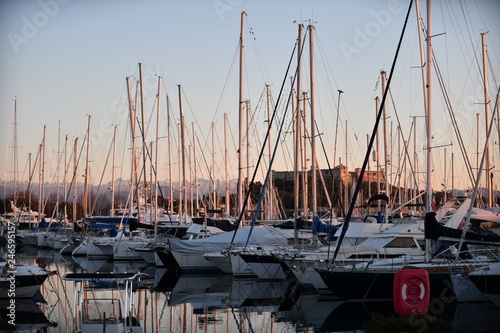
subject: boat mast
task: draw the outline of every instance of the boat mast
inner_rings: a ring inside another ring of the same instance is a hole
[[[179,102],[180,118],[180,133],[181,137],[180,144],[181,151],[182,185],[182,194],[183,192],[182,199],[187,201],[186,171],[186,167],[185,144],[185,126],[184,122],[185,122],[182,105],[182,100],[181,85],[178,85]],[[185,221],[187,217],[186,214],[187,208],[182,213]],[[184,206],[187,207],[187,202]]]
[[[388,148],[389,142],[388,144],[387,125],[387,114],[386,101],[384,101],[383,107],[383,124],[384,146],[384,181],[385,193],[391,202],[390,194],[391,196],[389,185],[389,157]],[[382,90],[384,94],[386,89],[386,71],[381,71]],[[386,224],[388,221],[389,202],[387,201],[385,202],[384,221]]]
[[[65,157],[64,158],[65,163],[64,161],[65,170],[63,178],[64,194],[64,219],[66,226],[67,224],[67,194],[67,173],[68,169],[67,152],[68,135],[65,135],[65,140],[64,153]]]
[[[489,126],[490,119],[489,115],[490,111],[490,103],[488,89],[487,57],[486,42],[486,33],[481,33],[482,47],[483,69],[483,80],[484,92],[485,114],[486,133],[489,133]],[[486,185],[488,196],[488,207],[493,207],[493,175],[491,157],[491,152],[490,141],[487,137],[486,146],[486,181]]]
[[[244,126],[244,78],[244,28],[246,12],[245,14],[244,10],[241,14],[240,44],[240,52],[239,75],[239,129],[238,152],[238,173],[237,188],[237,192],[238,214],[241,214],[243,207],[243,155],[242,146]]]
[[[268,196],[267,215],[267,219],[273,219],[273,174],[272,169],[269,174]],[[267,101],[267,116],[268,126],[271,126],[271,98],[270,85],[266,83]],[[269,165],[270,165],[272,153],[271,134],[271,130],[269,130],[268,141]]]
[[[92,116],[88,115],[87,139],[87,146],[86,163],[84,175],[84,179],[83,200],[83,217],[87,217],[88,204],[87,200],[88,190],[88,177],[89,167],[90,145],[90,129],[91,117]]]
[[[368,197],[370,199],[372,195],[371,194],[371,174],[370,163],[367,164],[368,177],[367,181]],[[367,142],[367,149],[370,149],[369,143],[370,139],[369,134],[366,134]],[[371,214],[370,213],[370,208],[368,205],[367,210],[367,215]]]
[[[146,162],[146,157],[147,147],[145,135],[144,107],[143,83],[142,67],[142,63],[139,63],[139,71],[140,93],[141,119],[141,124],[142,132],[141,130],[143,144],[142,145],[143,170],[143,190],[146,196],[147,195],[147,185]],[[138,204],[138,211],[140,216],[141,208]],[[147,196],[144,204],[147,205]],[[141,196],[141,192],[140,190],[138,196]]]
[[[307,127],[306,118],[306,108],[308,97],[308,93],[304,91],[302,94],[303,98],[302,99],[302,117],[301,126],[303,126],[303,135],[302,146],[303,150],[301,156],[302,154],[302,177],[303,181],[302,202],[302,206],[304,210],[305,217],[307,218],[308,212],[308,208],[309,204],[308,202],[309,196],[308,198],[309,182],[308,177],[307,158],[307,154],[308,139],[306,135],[306,125]]]
[[[196,147],[196,139],[195,122],[192,122],[193,140],[192,148],[193,150],[193,161],[192,159],[194,176],[195,195],[195,199],[196,203],[195,206],[196,212],[196,216],[199,217],[199,191],[197,171]],[[215,191],[214,193],[214,202],[215,200]]]
[[[111,217],[114,217],[115,213],[114,208],[115,210],[115,173],[116,153],[116,143],[117,125],[114,126],[113,145],[113,154],[112,169],[111,190],[111,209],[110,213]]]
[[[480,112],[476,113],[476,131],[477,129],[476,138],[477,138],[476,143],[476,169],[479,170],[479,165],[480,157],[479,159],[480,153]]]
[[[340,105],[340,101],[341,95],[343,92],[342,90],[338,90],[338,102],[337,106],[335,132],[334,150],[333,163],[336,163],[337,143],[338,137],[338,127],[339,119]],[[333,193],[335,186],[335,176],[332,180],[332,196],[333,198]],[[340,172],[340,167],[339,170]]]
[[[194,200],[193,191],[193,171],[192,167],[193,159],[193,149],[192,145],[188,145],[188,156],[187,163],[189,171],[189,180],[185,182],[187,183],[185,184],[189,184],[188,189],[189,193],[190,203],[188,212],[187,212],[189,216],[193,216],[193,208],[194,208],[193,204]]]
[[[32,217],[31,210],[31,188],[32,178],[31,163],[32,165],[31,159],[32,157],[30,152],[28,155],[29,167],[28,165],[29,175],[29,180],[27,192],[28,196],[28,206],[29,218],[29,222],[28,224],[30,230],[31,228]],[[3,228],[2,230],[2,236],[3,234]]]
[[[314,28],[313,24],[308,26],[309,31],[310,61],[310,88],[311,94],[310,98],[311,118],[311,156],[312,190],[312,196],[311,198],[312,202],[311,206],[312,210],[312,215],[313,217],[317,216],[317,210],[316,171],[316,159],[315,138],[316,134],[315,123],[315,84],[314,43]]]
[[[131,187],[137,186],[137,191],[133,191],[137,194],[137,207],[138,211],[137,216],[138,222],[141,222],[140,198],[139,183],[138,174],[137,170],[138,164],[136,152],[136,142],[135,138],[136,124],[136,117],[134,105],[132,100],[132,96],[130,82],[130,77],[126,77],[128,98],[129,100],[129,116],[131,124],[132,153],[131,183]],[[133,213],[133,198],[130,201],[130,212],[129,216],[131,217]]]
[[[427,86],[427,106],[426,110],[427,138],[427,144],[426,183],[426,213],[432,212],[433,193],[432,184],[432,110],[432,69],[433,65],[432,52],[432,9],[431,0],[427,0]],[[425,258],[427,262],[430,258],[430,239],[426,239],[425,242],[426,249]]]
[[[167,100],[167,138],[169,162],[168,164],[169,182],[169,214],[173,214],[173,204],[174,200],[173,193],[173,186],[172,163],[172,156],[171,133],[170,110],[170,104],[168,95],[166,96]]]
[[[299,147],[301,146],[301,97],[301,85],[302,77],[301,72],[302,62],[301,58],[302,52],[302,46],[303,42],[302,38],[303,24],[298,24],[298,47],[296,89],[296,97],[295,130],[294,169],[294,219],[295,223],[294,234],[294,244],[298,244],[298,230],[296,224],[299,217],[299,207],[300,180],[301,160],[301,156]]]
[[[177,140],[178,144],[177,155],[177,159],[180,166],[181,166],[182,162],[182,154],[181,141],[182,143],[181,134],[181,124],[179,121],[177,124]],[[184,202],[182,202],[186,199],[182,197],[183,193],[182,188],[181,188],[180,188],[178,192],[179,192],[179,203],[178,208],[179,220],[180,218],[181,220],[184,209]],[[180,170],[177,175],[178,176],[177,181],[180,187],[183,187],[182,186],[182,170]]]
[[[246,102],[245,100],[246,112],[246,171],[245,184],[244,189],[245,187],[245,192],[249,191],[250,185],[250,149],[250,121],[251,123],[250,117],[251,109],[249,100],[247,100]],[[249,212],[251,208],[251,195],[246,195],[247,199],[246,206],[247,212]],[[258,212],[255,212],[256,215],[258,215]]]
[[[215,126],[214,122],[211,123],[212,141],[212,178],[213,198],[213,205],[214,211],[217,206],[216,203],[216,190],[215,171]]]
[[[228,140],[227,135],[227,130],[228,120],[227,113],[224,113],[224,131],[225,153],[225,204],[226,216],[227,218],[230,214],[230,187],[228,177],[228,159],[229,161],[227,144]]]
[[[43,216],[45,210],[44,189],[44,175],[45,157],[45,153],[46,131],[46,125],[44,125],[43,132],[43,138],[42,143],[40,147],[41,154],[40,155],[41,160],[40,161],[40,202],[41,200],[39,215],[41,214]]]
[[[161,92],[161,88],[162,76],[158,74],[158,83],[157,104],[157,108],[156,131],[155,154],[155,178],[154,182],[155,186],[155,196],[154,203],[155,225],[154,232],[155,236],[157,235],[158,213],[158,186],[159,188],[158,179],[158,164],[159,142],[159,132],[160,122]]]
[[[76,223],[77,219],[77,170],[77,166],[78,138],[75,138],[73,152],[74,156],[73,157],[73,205],[73,218],[72,216],[73,223]]]
[[[56,194],[57,192],[56,201],[56,208],[55,206],[56,212],[56,221],[58,221],[59,217],[59,211],[60,191],[60,185],[59,181],[60,173],[60,144],[60,118],[58,121],[57,150],[57,157],[56,178],[56,187],[57,189]]]
[[[421,71],[423,92],[424,108],[424,113],[427,117],[428,100],[427,81],[427,71],[430,70],[430,62],[426,62],[426,59],[424,49],[424,39],[423,37],[424,31],[419,2],[419,0],[416,0],[416,10],[418,29],[420,57],[421,61]],[[414,162],[415,169],[414,171],[417,176],[419,175],[417,162],[418,158],[417,154],[416,143],[417,128],[416,117],[414,116]],[[418,183],[413,175],[414,183],[414,189],[413,198],[417,197],[418,187]],[[418,201],[415,199],[415,205]],[[430,7],[430,3],[426,4]]]
[[[414,200],[415,205],[417,204],[417,200],[413,198],[417,198],[417,193],[418,187],[416,179],[416,175],[418,175],[418,166],[417,162],[418,158],[417,159],[416,133],[417,129],[416,116],[413,116],[413,124],[414,128],[413,135],[413,145],[414,159],[413,163],[414,167],[414,174],[411,179],[413,180],[412,185],[413,189],[413,193],[412,197]],[[426,103],[424,99],[424,104],[426,109]]]
[[[348,194],[349,191],[350,175],[348,168],[348,127],[347,129],[348,123],[346,119],[345,132],[345,147],[346,151],[345,152],[345,164],[346,176],[346,180],[344,183],[345,187],[344,192],[344,211],[348,210],[349,205]]]
[[[375,157],[376,167],[377,187],[377,194],[380,194],[380,158],[379,156],[380,148],[379,133],[377,128],[376,137],[376,144]],[[379,104],[379,98],[377,95],[375,98],[376,118],[378,114]],[[380,200],[378,200],[378,210],[377,214],[380,210]]]
[[[17,136],[17,99],[15,96],[14,103],[14,124],[13,122],[14,128],[13,150],[14,164],[14,171],[13,175],[14,185],[14,191],[13,198],[14,204],[17,208],[17,177],[18,161],[18,157]]]

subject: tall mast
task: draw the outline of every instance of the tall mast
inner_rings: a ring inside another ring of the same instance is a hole
[[[225,155],[225,203],[226,217],[230,215],[230,187],[228,177],[228,159],[229,161],[227,143],[228,142],[227,131],[228,120],[227,113],[224,113],[224,133]]]
[[[177,124],[177,143],[178,141],[177,159],[179,162],[179,164],[182,168],[182,150],[181,146],[183,142],[181,138],[181,124],[179,121]],[[183,188],[179,189],[179,200],[178,211],[179,217],[181,217],[183,213],[184,209],[183,207],[185,198],[182,197],[184,193],[182,189]],[[178,177],[178,183],[182,188],[182,170],[180,170],[177,175]]]
[[[426,117],[427,133],[427,155],[426,172],[427,176],[426,185],[427,192],[426,201],[426,212],[432,212],[432,206],[433,197],[432,188],[432,148],[432,75],[432,68],[433,64],[432,51],[432,17],[431,0],[427,0],[427,86],[427,113]]]
[[[138,211],[137,216],[138,222],[141,222],[141,203],[141,198],[139,189],[138,168],[138,164],[136,152],[136,142],[135,138],[136,132],[136,114],[134,106],[132,99],[132,95],[130,83],[130,77],[126,77],[127,85],[127,89],[129,104],[129,115],[131,127],[132,151],[132,157],[131,180],[131,186],[137,186],[137,191],[135,191],[137,199],[137,207]],[[130,204],[130,216],[132,216],[133,206],[133,200],[131,197]]]
[[[92,116],[88,115],[87,139],[86,159],[86,163],[84,175],[84,181],[83,202],[83,216],[86,217],[88,213],[88,187],[89,169],[90,147],[90,133],[91,117]]]
[[[486,33],[481,33],[482,46],[483,68],[483,78],[484,92],[485,114],[486,133],[489,133],[490,121],[489,113],[490,111],[490,103],[488,89],[487,57],[486,40]],[[493,175],[491,157],[491,153],[490,140],[488,136],[486,139],[486,174],[486,178],[488,198],[488,207],[493,207]]]
[[[334,151],[333,162],[336,163],[337,144],[338,136],[338,125],[339,121],[340,105],[340,101],[341,95],[343,92],[342,90],[338,90],[338,102],[336,116],[335,132]],[[335,186],[335,179],[336,178],[332,179],[332,197]],[[339,167],[339,172],[340,170],[340,165]]]
[[[57,157],[56,178],[56,186],[57,190],[56,203],[56,221],[58,221],[59,217],[59,210],[60,190],[60,184],[59,180],[60,174],[60,146],[60,118],[58,121],[58,136],[57,142],[58,140],[57,149]]]
[[[426,173],[426,211],[427,213],[432,211],[433,194],[432,185],[432,69],[433,65],[432,52],[432,8],[431,0],[427,0],[427,86],[427,106],[426,110],[427,138],[427,150]],[[430,260],[430,240],[426,238],[425,243],[426,252],[425,257],[426,261]]]
[[[168,164],[169,184],[169,213],[172,214],[173,212],[173,203],[174,199],[173,194],[173,186],[172,163],[172,153],[171,136],[171,132],[170,109],[170,104],[168,95],[166,96],[167,100],[167,133],[168,155],[169,160]]]
[[[114,214],[115,204],[115,173],[116,153],[116,143],[117,125],[114,126],[113,143],[112,171],[111,182],[111,208],[110,213],[111,217],[114,217],[115,213]]]
[[[413,145],[414,159],[413,163],[414,167],[414,176],[411,178],[415,181],[412,182],[413,191],[412,198],[416,198],[417,194],[417,183],[415,180],[416,175],[418,175],[417,153],[416,138],[417,125],[416,120],[416,116],[413,116],[413,124],[414,128],[413,135]],[[417,202],[415,199],[414,203],[416,204]],[[425,101],[423,105],[426,105]]]
[[[64,162],[65,170],[63,178],[64,194],[64,218],[66,225],[67,223],[67,195],[68,197],[67,190],[67,174],[68,166],[67,155],[67,151],[68,135],[65,135],[64,158]]]
[[[193,216],[193,203],[194,199],[193,194],[193,172],[192,166],[193,160],[192,158],[193,154],[192,145],[188,145],[188,159],[187,163],[189,171],[189,180],[185,183],[190,185],[188,187],[190,202],[190,208],[188,212],[188,215]]]
[[[368,194],[368,198],[371,198],[371,176],[370,163],[368,163],[367,166],[368,175],[367,184]],[[367,142],[367,149],[370,149],[369,142],[370,142],[370,138],[369,134],[366,134]],[[368,206],[368,210],[369,212],[369,208]]]
[[[346,177],[344,195],[344,211],[347,211],[349,206],[348,193],[349,186],[350,180],[350,176],[348,166],[348,130],[347,126],[348,124],[346,119],[345,136],[345,163]]]
[[[480,158],[479,158],[481,154],[480,153],[480,113],[476,113],[476,132],[477,130],[476,136],[477,140],[476,141],[476,168],[478,171],[479,173],[479,164]]]
[[[42,158],[43,144],[43,140],[42,142],[39,146],[39,190],[38,211],[38,216],[37,221],[39,222],[41,221],[43,202],[43,192],[42,177],[43,163]]]
[[[315,123],[315,84],[314,51],[314,25],[309,25],[310,56],[310,88],[311,94],[310,98],[311,118],[311,163],[312,185],[311,183],[312,191],[312,203],[311,205],[313,217],[317,216],[317,207],[316,178],[316,157],[315,138],[316,134]]]
[[[146,163],[146,152],[147,150],[145,134],[144,108],[143,84],[142,65],[142,63],[139,63],[139,67],[140,95],[141,117],[142,139],[142,143],[143,171],[144,169],[143,176],[144,174],[143,181],[143,190],[146,191],[147,187]],[[138,206],[138,210],[140,211],[142,207]],[[140,197],[140,192],[139,195]]]
[[[303,129],[302,152],[302,175],[303,181],[302,202],[302,206],[304,210],[304,214],[305,214],[307,218],[307,212],[309,204],[308,201],[308,192],[309,188],[307,160],[307,152],[308,140],[306,134],[306,108],[308,97],[307,92],[303,92],[302,95],[303,96],[302,101],[302,117],[301,125]]]
[[[443,202],[446,203],[447,199],[447,194],[446,192],[447,188],[446,183],[447,185],[447,172],[446,174],[447,166],[447,150],[448,149],[444,148],[444,164],[445,168],[444,169],[444,183],[443,181],[444,187],[444,197]]]
[[[72,201],[73,212],[72,217],[73,223],[76,223],[77,219],[77,169],[77,165],[78,145],[78,138],[75,138],[73,152],[73,203]]]
[[[248,99],[246,102],[245,100],[246,112],[246,169],[245,186],[245,190],[249,192],[250,180],[250,126],[250,112],[251,114],[250,102]],[[248,211],[250,209],[251,197],[247,195],[247,201],[246,205]],[[258,212],[255,213],[258,214]]]
[[[377,185],[376,183],[377,194],[381,194],[380,183],[380,147],[379,132],[377,127],[376,136],[376,144],[375,157],[376,169],[376,173]],[[376,118],[378,114],[379,104],[379,98],[377,95],[375,98],[375,102]],[[377,217],[379,213],[381,208],[381,201],[377,199]]]
[[[198,218],[199,214],[199,191],[197,169],[196,148],[196,139],[195,122],[192,123],[193,139],[193,163],[194,179],[195,193],[195,197],[196,205],[195,203],[196,215]]]
[[[13,147],[14,167],[14,171],[13,175],[14,183],[14,205],[17,206],[17,177],[18,161],[18,157],[17,136],[17,99],[15,96],[14,103],[14,138]]]
[[[388,151],[389,147],[387,131],[387,112],[386,103],[384,100],[384,105],[382,106],[383,110],[383,124],[384,146],[384,183],[385,193],[388,198],[390,198],[389,175],[390,174],[389,169],[389,155]],[[382,91],[385,95],[386,85],[386,71],[381,71]],[[388,222],[388,216],[389,204],[387,201],[385,204],[384,218],[384,222]]]
[[[294,217],[296,220],[299,216],[300,198],[299,200],[300,186],[301,157],[300,150],[301,141],[300,134],[300,130],[302,126],[301,121],[301,106],[300,101],[302,94],[301,95],[302,77],[302,31],[304,28],[304,24],[299,24],[298,37],[297,35],[298,42],[297,44],[299,52],[297,54],[297,86],[296,90],[297,104],[297,109],[295,113],[295,154],[293,175],[294,181],[294,207],[295,205],[294,213]],[[294,237],[296,244],[298,240],[298,233],[297,228],[295,228]]]
[[[239,75],[239,129],[238,152],[238,171],[237,190],[237,194],[238,214],[242,213],[243,207],[243,153],[242,146],[244,127],[244,83],[244,54],[245,56],[244,47],[244,28],[246,12],[245,14],[244,10],[241,14],[240,44],[240,52]]]
[[[30,189],[32,181],[31,163],[31,153],[29,153],[28,156],[28,161],[29,167],[28,165],[29,175],[29,181],[27,195],[28,193],[28,212],[30,213],[29,218],[29,227],[31,230],[31,191]],[[3,235],[3,231],[2,229],[2,233]]]
[[[300,190],[300,186],[301,156],[299,147],[301,146],[301,106],[302,64],[302,46],[303,42],[302,38],[303,30],[303,24],[298,24],[298,48],[297,67],[296,90],[296,108],[295,117],[294,160],[294,220],[297,220],[299,216],[300,198],[299,200]],[[294,227],[294,244],[298,244],[298,229]]]
[[[273,214],[273,174],[272,169],[269,174],[268,197],[268,214],[267,218],[272,220]],[[270,85],[266,83],[267,99],[267,108],[268,126],[271,126],[271,100]],[[269,161],[271,161],[272,150],[271,137],[271,130],[269,130],[268,143]]]
[[[158,185],[159,187],[158,180],[158,164],[159,142],[159,134],[160,122],[161,92],[161,88],[162,76],[158,74],[158,82],[157,105],[157,112],[156,127],[155,150],[155,178],[154,182],[155,194],[154,201],[155,227],[154,232],[156,237],[157,232],[158,214]]]
[[[429,107],[428,102],[427,77],[427,71],[431,70],[430,66],[432,62],[427,62],[424,51],[424,30],[422,22],[419,0],[416,0],[416,10],[417,20],[419,35],[419,45],[421,64],[421,71],[423,92],[424,108],[424,113],[427,118],[427,108]],[[419,167],[417,162],[418,158],[416,147],[416,138],[417,128],[416,117],[414,117],[414,164],[413,164],[415,168],[414,173],[418,178],[419,172]],[[416,198],[418,190],[418,183],[414,180],[414,189],[413,198]],[[428,11],[431,3],[427,3]],[[417,203],[416,199],[414,203]],[[430,41],[430,37],[429,38],[428,42]],[[430,36],[429,34],[426,36]]]
[[[398,204],[400,207],[403,202],[406,202],[406,197],[403,198],[404,192],[403,194],[403,190],[407,188],[406,185],[406,177],[403,177],[403,186],[399,185],[397,191],[398,195]],[[398,155],[397,153],[398,158],[401,158],[401,142],[403,142],[403,146],[406,150],[406,143],[402,135],[402,134],[401,130],[399,126],[397,126],[397,131]],[[398,183],[399,184],[401,183],[401,173],[405,176],[406,166],[406,154],[403,154],[403,164],[401,167],[402,171],[397,175]]]
[[[180,132],[181,138],[180,142],[181,154],[182,182],[183,200],[187,200],[187,196],[186,175],[186,167],[185,144],[185,127],[184,120],[185,122],[182,105],[182,100],[181,85],[178,85],[179,100],[180,120]],[[186,220],[185,212],[187,209],[182,213],[183,215]]]
[[[147,207],[147,202],[148,194],[146,189],[145,194],[145,215],[148,211],[149,213],[149,221],[154,223],[155,219],[154,213],[155,214],[157,209],[153,209],[152,205],[156,202],[154,202],[152,197],[153,193],[152,194],[151,184],[153,184],[153,174],[154,170],[153,169],[154,167],[152,159],[152,156],[150,156],[149,175],[149,198],[150,202],[149,209]],[[149,150],[152,154],[153,150],[153,147],[154,141],[150,141],[149,146]]]
[[[217,207],[216,202],[216,190],[215,171],[215,126],[214,122],[211,123],[212,143],[212,176],[211,174],[212,179],[213,197],[213,206],[214,210]]]
[[[43,214],[45,210],[44,189],[44,173],[45,161],[45,157],[46,145],[45,147],[46,141],[46,125],[44,125],[43,134],[43,139],[41,149],[41,189],[40,193],[41,201],[41,210],[40,214],[44,215]]]

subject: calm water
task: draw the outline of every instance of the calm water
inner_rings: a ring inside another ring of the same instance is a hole
[[[39,290],[44,300],[40,303],[23,300],[19,302],[16,319],[18,331],[33,332],[74,332],[75,314],[73,307],[73,282],[63,281],[61,276],[70,272],[144,272],[150,277],[142,280],[134,295],[134,310],[145,332],[315,332],[362,331],[377,313],[389,317],[393,312],[392,302],[343,302],[325,299],[313,291],[304,289],[295,281],[259,281],[251,279],[235,279],[230,275],[210,276],[178,276],[166,270],[146,265],[142,262],[110,262],[62,256],[57,252],[29,247],[24,247],[17,252],[17,262],[35,265],[36,258],[45,258],[48,270],[57,272],[48,278]],[[438,301],[433,303],[429,313],[448,323],[457,331],[485,331],[498,332],[500,309],[489,303],[473,304],[447,304]],[[88,290],[88,297],[118,297],[119,290],[104,286]],[[8,332],[5,305],[0,305],[1,317],[0,332]],[[418,325],[423,326],[434,317],[419,318]]]

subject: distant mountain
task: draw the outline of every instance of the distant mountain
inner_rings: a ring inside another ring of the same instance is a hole
[[[131,180],[118,178],[115,182],[115,198],[127,198],[130,190]],[[1,187],[0,192],[2,195],[0,199],[14,195],[14,181],[8,181],[0,180]],[[198,179],[199,193],[202,196],[213,192],[212,185],[212,181],[203,179]],[[94,194],[98,192],[102,194],[106,192],[110,193],[111,185],[111,181],[100,186],[96,185],[89,185],[89,191]],[[55,196],[57,192],[56,185],[51,183],[46,182],[44,186],[44,192],[46,196]],[[161,190],[159,192],[163,194],[163,197],[168,197],[170,189],[168,182],[164,181],[163,182],[159,182]],[[174,198],[180,198],[181,186],[180,182],[173,182],[173,192]],[[16,191],[19,193],[26,191],[28,188],[28,182],[17,182]],[[225,183],[218,181],[216,185],[218,191],[222,196],[225,192]],[[33,183],[30,189],[36,198],[39,192],[39,183]],[[237,180],[229,180],[231,193],[232,194],[236,193]],[[83,183],[77,183],[77,199],[80,199],[83,193]],[[69,201],[73,200],[73,189],[69,187],[72,185],[68,183],[67,188]],[[63,189],[60,196],[63,196]]]

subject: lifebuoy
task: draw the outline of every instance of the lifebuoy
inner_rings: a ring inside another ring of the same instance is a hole
[[[417,304],[423,301],[425,296],[426,290],[424,283],[420,279],[416,278],[412,278],[403,283],[401,293],[403,300],[409,304]]]
[[[396,272],[393,287],[393,297],[395,312],[400,315],[423,314],[427,313],[429,307],[430,297],[430,289],[428,272],[424,269],[403,269]]]

